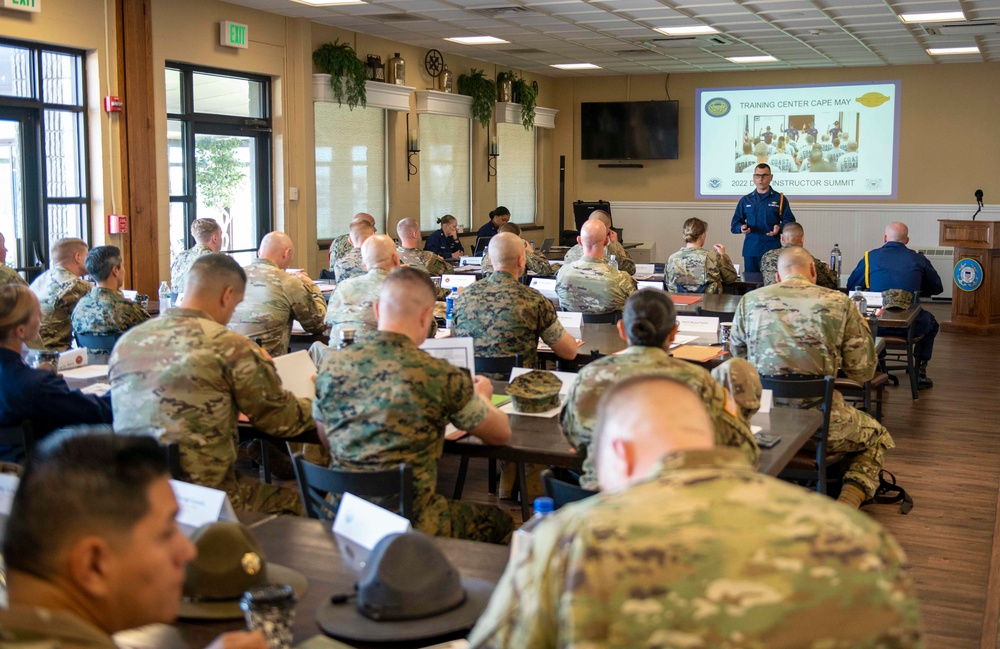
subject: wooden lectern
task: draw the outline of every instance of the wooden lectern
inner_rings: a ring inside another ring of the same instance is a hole
[[[951,322],[941,322],[941,329],[950,332],[986,335],[1000,335],[1000,221],[940,220],[940,245],[954,247],[953,268],[962,258],[977,261],[983,272],[982,283],[977,289],[970,291],[964,290],[957,285],[953,276],[941,279],[952,286],[952,313]]]

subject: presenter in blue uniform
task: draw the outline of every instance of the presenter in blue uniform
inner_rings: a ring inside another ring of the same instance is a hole
[[[448,214],[437,220],[441,228],[427,237],[424,249],[432,252],[447,260],[459,258],[464,255],[464,248],[459,238],[457,218]]]
[[[883,246],[870,251],[861,259],[849,278],[847,286],[850,291],[858,287],[875,292],[891,289],[902,289],[924,298],[939,294],[943,291],[942,279],[924,255],[908,248],[908,227],[902,222],[893,222],[886,227]],[[929,311],[922,309],[918,314],[914,323],[914,336],[924,336],[916,345],[915,356],[918,363],[918,389],[933,388],[933,382],[927,375],[927,365],[932,355],[934,341],[939,329],[937,321]],[[879,335],[906,335],[905,330],[879,327]]]
[[[479,229],[477,233],[477,237],[485,237],[489,238],[494,236],[499,233],[499,228],[505,224],[510,220],[511,216],[509,209],[503,206],[499,206],[489,213],[490,220]]]
[[[770,167],[765,162],[756,166],[753,173],[753,181],[756,189],[740,199],[731,222],[731,232],[735,234],[741,233],[746,235],[743,246],[744,272],[760,272],[760,260],[767,251],[780,248],[780,230],[786,224],[796,221],[785,196],[770,187],[772,176]]]

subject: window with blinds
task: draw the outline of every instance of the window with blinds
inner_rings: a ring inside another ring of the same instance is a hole
[[[525,130],[521,124],[497,124],[497,135],[501,154],[497,161],[497,203],[510,209],[512,222],[520,224],[534,224],[536,213],[536,148],[535,129]]]
[[[386,202],[386,110],[377,108],[357,108],[351,111],[347,106],[317,101],[314,105],[315,121],[316,194],[317,216],[317,238],[322,241],[347,233],[352,216],[360,211],[374,215],[379,231],[385,232]]]
[[[465,118],[423,114],[419,116],[420,220],[422,230],[429,231],[438,229],[437,219],[446,214],[454,215],[460,225],[471,228],[470,145],[471,139],[470,120]]]

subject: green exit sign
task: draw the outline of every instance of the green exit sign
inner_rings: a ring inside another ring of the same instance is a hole
[[[3,7],[9,9],[35,13],[40,12],[40,8],[41,0],[3,0]]]
[[[222,46],[245,49],[248,49],[248,29],[247,25],[226,21],[220,22],[220,42]]]

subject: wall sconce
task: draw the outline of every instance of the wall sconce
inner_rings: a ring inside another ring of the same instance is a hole
[[[406,125],[407,139],[406,143],[407,163],[407,181],[409,181],[410,177],[418,173],[418,169],[413,160],[420,152],[418,137],[416,129],[411,130],[409,126],[409,113],[406,114]]]
[[[497,160],[500,156],[498,137],[495,135],[491,137],[488,152],[488,164],[487,169],[488,175],[487,179],[489,183],[490,178],[497,176]]]

